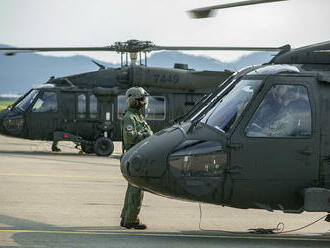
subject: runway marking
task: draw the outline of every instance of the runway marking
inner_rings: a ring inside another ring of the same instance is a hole
[[[88,176],[79,176],[61,175],[55,175],[37,174],[25,174],[7,173],[0,173],[0,176],[15,176],[32,177],[42,177],[59,178],[75,178],[90,179],[94,179],[111,180],[124,180],[124,178],[122,177],[106,177]]]
[[[62,162],[66,163],[83,164],[87,164],[99,166],[117,166],[117,164],[110,163],[110,160],[109,163],[92,162],[88,162],[80,160],[71,160],[61,159],[57,158],[57,159],[46,157],[40,157],[45,155],[41,155],[39,158],[38,155],[33,154],[29,155],[22,155],[16,154],[16,155],[5,153],[4,153],[0,151],[0,156],[3,155],[7,157],[14,157],[30,159],[44,160],[49,161]],[[113,158],[109,157],[109,159],[116,159],[117,161],[117,158]],[[62,156],[59,154],[55,155],[52,156]],[[79,156],[79,158],[84,158],[81,156]],[[53,154],[49,154],[50,157]]]
[[[256,236],[250,235],[252,236],[236,235],[231,236],[223,235],[213,235],[181,234],[177,234],[163,233],[165,234],[157,233],[142,233],[138,232],[134,233],[122,232],[99,232],[77,231],[72,231],[38,230],[0,230],[0,232],[23,233],[40,233],[59,234],[63,234],[86,235],[98,235],[121,236],[133,236],[156,237],[172,237],[195,238],[202,238],[233,239],[237,239],[260,240],[273,240],[296,241],[313,241],[330,242],[330,239],[324,238],[316,238],[294,237],[282,237],[278,235],[276,236]]]

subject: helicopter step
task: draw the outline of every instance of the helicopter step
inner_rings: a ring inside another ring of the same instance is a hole
[[[114,146],[113,142],[110,138],[106,137],[100,137],[93,141],[86,140],[81,137],[68,132],[59,131],[55,131],[57,132],[54,132],[54,141],[70,141],[74,142],[77,146],[80,146],[82,151],[89,154],[90,153],[95,153],[99,156],[107,156],[111,155],[114,149]]]
[[[304,208],[306,211],[313,212],[330,212],[330,191],[329,189],[321,188],[306,188],[304,192]]]

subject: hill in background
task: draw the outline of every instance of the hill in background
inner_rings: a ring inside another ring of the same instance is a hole
[[[7,57],[0,54],[0,94],[23,94],[32,87],[45,82],[52,76],[59,77],[67,75],[76,74],[85,72],[98,70],[98,67],[92,62],[90,57],[84,56],[60,57],[46,56],[33,53],[25,53],[14,56]],[[173,68],[174,63],[188,64],[189,68],[197,70],[213,70],[220,71],[225,69],[234,71],[246,66],[264,63],[271,59],[271,53],[263,52],[254,53],[243,57],[231,63],[225,63],[209,57],[203,56],[198,56],[190,55],[179,52],[167,51],[153,53],[148,59],[148,66],[163,67]],[[119,67],[119,64],[114,64],[101,61],[96,61],[108,67]],[[2,47],[10,47],[5,45],[0,45]]]

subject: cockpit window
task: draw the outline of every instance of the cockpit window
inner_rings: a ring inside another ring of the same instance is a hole
[[[38,95],[39,91],[37,90],[33,90],[28,94],[19,102],[15,105],[15,108],[17,108],[22,111],[26,111],[34,100],[37,95]]]
[[[268,92],[247,126],[245,132],[248,137],[298,137],[311,136],[311,109],[308,95],[306,87],[301,85],[274,85]]]
[[[215,106],[208,111],[205,116],[201,121],[220,130],[225,132],[229,131],[232,126],[238,119],[254,95],[261,86],[262,80],[253,80],[243,79],[235,85],[223,98],[219,99]]]
[[[32,111],[33,112],[57,112],[57,97],[55,92],[44,92],[37,100],[33,106]]]

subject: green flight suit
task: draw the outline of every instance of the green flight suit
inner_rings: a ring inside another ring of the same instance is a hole
[[[142,110],[139,110],[129,107],[125,113],[123,120],[123,145],[125,150],[127,150],[147,137],[152,135],[153,133],[146,121],[142,113]],[[139,223],[138,215],[140,211],[142,203],[144,193],[141,189],[129,184],[126,191],[124,206],[121,213],[121,218],[127,223]]]

